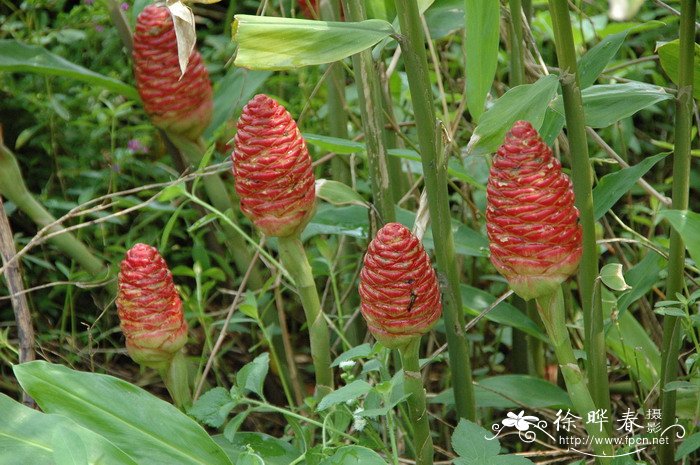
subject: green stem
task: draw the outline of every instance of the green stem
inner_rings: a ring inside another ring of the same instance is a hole
[[[598,444],[596,439],[603,442],[608,437],[607,430],[594,423],[585,422],[588,412],[595,412],[598,408],[594,402],[583,375],[575,357],[565,320],[565,312],[563,300],[563,295],[561,288],[551,294],[537,299],[538,311],[550,338],[572,403],[576,411],[584,420],[588,434],[593,440],[591,445],[597,456],[607,456],[608,458],[597,458],[600,464],[610,464],[614,453],[612,445]]]
[[[687,210],[689,200],[689,186],[691,137],[693,106],[694,40],[697,5],[695,0],[682,0],[681,5],[681,13],[678,92],[676,102],[675,139],[673,170],[672,208],[678,210]],[[681,318],[666,315],[664,319],[664,330],[662,348],[662,360],[660,385],[661,391],[662,429],[667,428],[675,422],[676,412],[676,390],[669,391],[663,390],[666,384],[675,380],[678,372],[678,357],[682,341]],[[668,275],[666,286],[666,299],[675,299],[676,293],[681,292],[684,286],[684,270],[685,246],[681,237],[676,231],[671,230]],[[674,463],[674,441],[670,439],[668,444],[660,446],[658,452],[660,465],[670,465]]]
[[[576,56],[567,0],[548,0],[553,23],[556,49],[560,70],[560,75],[568,135],[570,146],[573,183],[576,205],[580,213],[580,221],[583,231],[583,253],[578,276],[579,290],[583,314],[587,361],[586,365],[593,398],[598,408],[607,408],[609,400],[609,391],[606,365],[607,361],[603,328],[602,314],[595,312],[592,302],[594,282],[598,274],[598,252],[595,240],[595,225],[593,209],[591,173],[582,99],[578,79]]]
[[[29,216],[40,229],[55,223],[56,219],[37,201],[27,188],[15,156],[4,144],[0,143],[0,193],[15,204],[19,209]],[[68,255],[95,277],[106,278],[110,273],[109,268],[86,247],[82,242],[69,232],[65,232],[48,239],[64,253]],[[49,234],[64,231],[64,227],[57,225],[48,229]],[[113,284],[111,290],[116,292],[116,284]]]
[[[419,358],[420,337],[415,337],[404,347],[399,350],[401,356],[404,375],[404,392],[409,395],[407,402],[409,409],[409,415],[411,423],[414,427],[413,440],[415,455],[416,465],[432,465],[434,454],[433,442],[430,430],[426,405],[426,394],[420,371]]]
[[[529,362],[529,370],[532,375],[542,378],[544,378],[546,369],[544,345],[543,341],[533,336],[528,336],[528,350],[531,356]],[[526,301],[527,315],[540,326],[539,319],[536,302],[532,300]]]
[[[374,203],[384,223],[396,222],[395,209],[395,204],[391,187],[388,166],[388,155],[384,139],[384,121],[381,109],[382,95],[380,78],[372,58],[371,50],[368,49],[352,56],[353,67],[360,106],[367,150],[367,157]],[[349,20],[354,21],[361,21],[366,19],[366,15],[363,2],[359,0],[342,0]]]
[[[192,405],[192,394],[189,386],[186,360],[182,351],[178,351],[169,364],[162,369],[158,370],[171,397],[178,408],[185,411]]]
[[[511,47],[510,64],[510,86],[515,87],[524,83],[524,71],[523,48],[524,43],[523,38],[522,15],[522,4],[521,0],[509,0],[511,19],[511,25],[510,43]]]
[[[310,339],[310,346],[316,379],[316,395],[320,399],[333,390],[333,374],[330,365],[330,339],[328,326],[322,311],[311,268],[304,248],[298,236],[278,237],[278,244],[281,261],[294,280],[306,317]]]
[[[422,161],[437,262],[439,271],[447,277],[447,289],[443,296],[443,310],[448,346],[450,365],[453,369],[453,386],[456,410],[459,417],[476,420],[476,413],[468,342],[464,330],[465,324],[460,289],[460,278],[454,248],[447,183],[447,162],[438,147],[437,133],[437,125],[429,76],[423,31],[416,0],[395,0],[396,7],[402,33],[400,39],[414,110]]]
[[[221,177],[216,175],[202,177],[202,182],[207,195],[215,208],[225,214],[232,222],[237,223],[235,214],[237,210]],[[225,223],[220,223],[225,235],[225,243],[231,254],[236,267],[240,273],[245,273],[252,259],[252,255],[244,240],[236,230]],[[194,141],[170,132],[166,132],[168,137],[189,163],[198,168],[205,154],[205,145],[203,140]],[[262,286],[263,280],[259,268],[255,267],[251,272],[249,279],[249,287],[256,289]]]

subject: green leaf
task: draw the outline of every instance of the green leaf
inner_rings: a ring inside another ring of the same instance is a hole
[[[233,441],[235,436],[243,423],[250,413],[249,409],[234,416],[226,425],[223,432],[224,437],[230,441]]]
[[[456,31],[465,27],[465,19],[464,0],[436,0],[425,13],[425,19],[429,29],[431,38],[435,40],[443,38]]]
[[[254,291],[247,291],[243,302],[239,305],[238,310],[245,315],[254,320],[258,320],[259,316],[257,302]]]
[[[354,360],[360,358],[364,358],[369,356],[372,352],[372,348],[369,343],[364,343],[346,351],[340,355],[332,362],[331,367],[339,366],[342,362]]]
[[[172,405],[129,383],[107,375],[74,371],[66,367],[41,361],[35,361],[13,366],[16,377],[22,386],[37,402],[45,412],[59,414],[72,419],[82,426],[106,437],[139,463],[160,464],[170,464],[231,465],[227,458],[200,425]]]
[[[302,135],[306,142],[316,146],[324,150],[338,154],[343,154],[347,155],[366,151],[365,145],[363,143],[341,138],[308,133],[303,133]]]
[[[655,252],[649,251],[643,259],[636,265],[625,273],[625,280],[633,289],[629,292],[619,297],[617,305],[619,314],[624,313],[630,305],[649,292],[659,279],[659,273],[665,266],[666,260]]]
[[[594,85],[583,90],[582,94],[586,125],[595,128],[603,128],[611,125],[620,120],[631,116],[639,111],[662,101],[672,99],[672,95],[667,93],[661,87],[639,82],[605,85]],[[562,97],[560,94],[552,104],[554,110],[564,116],[564,110]]]
[[[365,447],[352,445],[341,447],[331,456],[322,461],[319,465],[387,465],[387,463],[374,451]]]
[[[43,74],[61,76],[79,80],[92,85],[102,87],[136,101],[140,100],[139,94],[135,88],[111,77],[105,76],[73,63],[38,46],[24,44],[10,39],[2,39],[0,43],[0,71]]]
[[[138,463],[104,437],[81,426],[65,416],[41,413],[25,406],[0,393],[0,431],[0,465],[30,464],[35,465],[54,465],[66,451],[55,439],[66,439],[70,441],[67,445],[82,449],[87,460],[81,463],[99,463],[103,465],[134,465]],[[80,445],[74,442],[80,439]]]
[[[346,205],[358,205],[366,207],[369,205],[363,197],[350,187],[341,182],[325,179],[318,179],[315,184],[316,192],[316,197],[321,199],[333,205],[339,206]]]
[[[480,190],[485,190],[485,186],[474,179],[457,159],[451,158],[448,162],[448,175],[461,181],[469,184]],[[389,155],[416,162],[411,168],[413,174],[423,174],[423,170],[420,156],[416,151],[408,149],[389,149],[388,152]]]
[[[351,383],[340,388],[325,396],[317,406],[317,411],[322,411],[332,406],[343,403],[355,400],[362,396],[366,395],[372,388],[370,384],[362,380],[356,380]]]
[[[233,464],[239,465],[239,456],[244,453],[249,448],[264,459],[265,465],[288,465],[296,460],[300,455],[299,451],[287,442],[263,433],[245,432],[236,433],[231,442],[222,435],[215,435],[212,438],[225,452]]]
[[[500,3],[496,1],[470,0],[465,0],[466,40],[466,64],[465,68],[467,105],[470,113],[475,121],[479,121],[484,109],[484,105],[495,75],[498,59],[499,33]]]
[[[638,164],[604,176],[597,184],[593,190],[594,216],[596,221],[603,217],[606,212],[645,174],[659,161],[667,156],[669,153],[663,153],[654,156],[648,157]]]
[[[52,438],[52,444],[54,448],[54,453],[53,455],[56,465],[84,465],[89,463],[86,447],[82,439],[75,431],[69,428],[55,431]]]
[[[678,447],[675,454],[675,460],[678,461],[682,460],[682,458],[696,451],[700,446],[700,433],[694,433],[683,440],[683,441]]]
[[[608,263],[601,269],[600,274],[601,281],[609,288],[619,292],[629,290],[631,288],[625,281],[622,271],[622,265],[618,263]]]
[[[219,80],[214,92],[213,103],[213,113],[211,122],[205,131],[204,136],[208,141],[222,125],[239,113],[243,107],[251,99],[258,89],[268,78],[272,73],[268,71],[254,71],[235,67],[231,67],[225,76]]]
[[[543,408],[568,408],[572,406],[571,402],[567,393],[559,387],[542,379],[526,375],[501,375],[482,379],[478,384],[480,389],[501,397],[510,404],[500,403],[501,408],[514,408],[520,406],[525,406],[532,409]]]
[[[559,84],[557,76],[550,75],[541,78],[534,83],[517,86],[511,89],[498,99],[490,109],[481,116],[467,147],[467,155],[483,155],[495,152],[502,143],[506,133],[517,120],[527,120],[536,128],[540,128],[543,122],[546,109],[555,95]]]
[[[547,341],[547,338],[538,325],[534,322],[524,313],[513,306],[506,302],[502,302],[485,315],[485,318],[495,323],[502,324],[516,328],[543,341]],[[467,285],[461,285],[460,288],[464,310],[470,314],[476,316],[489,307],[496,299],[496,298],[487,292]]]
[[[686,210],[664,210],[659,213],[660,218],[666,218],[672,226],[680,235],[690,255],[696,264],[700,264],[700,234],[697,233],[700,231],[700,214]]]
[[[263,385],[269,369],[269,355],[267,352],[258,356],[251,362],[242,367],[238,372],[236,376],[236,385],[240,388],[257,394],[260,398],[264,398],[263,389]]]
[[[661,65],[665,72],[676,85],[678,85],[679,79],[679,39],[662,44],[657,44],[657,52],[659,56]],[[693,95],[695,99],[700,99],[700,44],[694,43],[694,63],[693,86]]]
[[[486,461],[499,454],[500,450],[500,444],[498,439],[488,440],[495,434],[466,419],[462,419],[452,434],[451,442],[454,450],[460,457],[478,463],[486,463]]]
[[[223,425],[232,409],[236,406],[236,402],[233,401],[227,389],[220,387],[215,387],[205,393],[198,399],[194,403],[192,407],[188,409],[188,414],[195,418],[199,421],[211,427],[218,428]]]
[[[610,61],[618,52],[626,37],[630,31],[628,30],[619,33],[607,36],[582,56],[578,64],[580,88],[584,89],[594,84],[598,77],[607,66]]]
[[[395,32],[391,25],[386,21],[374,19],[360,22],[330,22],[274,17],[243,15],[236,15],[233,27],[234,40],[238,42],[238,49],[235,64],[240,67],[262,70],[276,70],[291,69],[311,65],[317,65],[338,61],[371,47]]]

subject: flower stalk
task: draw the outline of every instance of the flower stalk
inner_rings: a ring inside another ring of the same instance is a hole
[[[697,3],[693,0],[682,0],[681,5],[678,93],[676,99],[675,139],[673,169],[672,208],[678,210],[688,210],[689,198],[689,179],[691,167],[691,143],[693,104],[694,56],[695,38],[695,20],[697,13]],[[662,359],[660,387],[662,417],[661,428],[666,429],[676,421],[676,390],[664,390],[665,385],[676,379],[678,372],[678,357],[683,338],[681,318],[665,314],[663,326]],[[685,246],[681,237],[676,231],[672,229],[670,237],[669,265],[666,287],[666,298],[671,299],[684,288]],[[674,463],[674,442],[671,438],[668,444],[660,445],[658,451],[660,465],[670,465]]]
[[[579,292],[583,312],[585,349],[587,356],[586,367],[593,399],[599,408],[610,410],[606,347],[602,313],[596,313],[592,302],[594,282],[598,274],[598,250],[596,244],[592,192],[591,169],[586,135],[584,111],[578,77],[577,62],[567,0],[548,0],[553,23],[556,51],[560,70],[560,76],[567,128],[567,136],[570,144],[572,177],[577,207],[580,213],[580,221],[583,231],[583,253],[578,276]]]
[[[447,277],[447,286],[443,299],[443,306],[450,364],[451,367],[459,367],[459,371],[453,371],[452,377],[456,411],[459,417],[476,420],[476,410],[469,353],[469,346],[464,329],[465,323],[460,290],[460,276],[455,254],[448,193],[447,163],[439,148],[437,124],[428,69],[424,35],[417,3],[415,0],[395,0],[401,31],[400,39],[413,104],[425,181],[438,270]]]

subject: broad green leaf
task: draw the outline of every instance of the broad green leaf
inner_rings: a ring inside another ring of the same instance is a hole
[[[262,70],[276,70],[291,69],[311,65],[317,65],[338,61],[371,47],[395,32],[391,25],[386,21],[373,19],[360,22],[330,22],[274,17],[268,17],[245,15],[236,15],[233,27],[234,40],[239,44],[235,64],[240,67]]]
[[[326,151],[345,155],[363,152],[367,149],[363,143],[345,139],[309,133],[303,133],[302,135],[307,143],[317,146]]]
[[[604,176],[597,184],[593,190],[594,216],[596,221],[603,217],[606,212],[645,174],[659,161],[667,156],[669,153],[663,153],[654,156],[648,157],[638,164]]]
[[[336,181],[324,179],[318,179],[315,184],[316,192],[316,197],[321,199],[333,205],[339,206],[346,205],[358,205],[367,207],[368,203],[363,197],[350,187],[343,183]]]
[[[466,60],[465,67],[467,107],[474,120],[478,122],[484,110],[484,105],[495,75],[498,59],[499,33],[500,3],[496,1],[470,0],[465,0],[466,42]]]
[[[492,406],[498,408],[515,408],[521,406],[525,406],[531,409],[544,408],[568,408],[572,405],[568,395],[563,389],[545,380],[527,375],[501,375],[482,379],[477,384],[479,391],[491,394],[487,396],[483,395],[484,403],[480,403],[480,407]]]
[[[661,87],[639,82],[605,85],[594,85],[583,90],[582,94],[586,125],[595,128],[603,128],[611,125],[620,120],[631,116],[639,111],[662,101],[672,99],[672,95],[665,92]],[[553,109],[564,116],[564,110],[562,97],[560,94],[552,104]]]
[[[374,451],[365,447],[352,445],[341,447],[336,450],[334,454],[322,461],[319,465],[387,465],[386,461]]]
[[[591,86],[606,67],[612,58],[616,55],[630,30],[607,36],[582,56],[578,64],[580,87],[583,89]]]
[[[236,385],[240,388],[257,394],[260,398],[264,398],[263,389],[263,385],[269,369],[269,354],[266,352],[257,357],[252,361],[242,367],[238,372],[236,376]]]
[[[214,428],[218,428],[223,425],[231,411],[236,405],[227,389],[220,387],[215,387],[205,393],[195,401],[192,407],[188,409],[188,414],[203,423]]]
[[[205,131],[204,137],[209,140],[226,122],[239,113],[243,107],[251,99],[258,89],[268,78],[272,73],[268,71],[253,71],[235,67],[231,67],[227,73],[218,83],[214,90],[213,105],[213,114],[211,122]]]
[[[664,210],[659,213],[659,216],[667,219],[672,226],[680,235],[690,255],[696,264],[700,264],[700,234],[697,232],[700,231],[700,214],[686,210]]]
[[[555,96],[559,84],[557,76],[551,75],[541,78],[534,83],[518,86],[511,89],[498,99],[491,108],[482,115],[466,149],[468,155],[485,155],[495,152],[502,143],[506,133],[517,120],[528,120],[535,128],[539,128],[543,123],[545,112],[550,102]]]
[[[679,39],[662,44],[657,44],[657,50],[662,68],[674,83],[678,86],[679,68],[679,51],[680,53]],[[695,99],[700,99],[700,45],[695,42],[694,53],[693,95]]]
[[[322,411],[334,405],[355,400],[362,396],[366,395],[372,388],[366,381],[360,380],[356,380],[351,383],[340,388],[326,395],[317,406],[317,411]]]
[[[137,465],[135,461],[106,438],[79,425],[65,416],[41,413],[25,406],[0,393],[0,452],[0,465],[30,464],[35,465],[55,465],[55,454],[66,454],[66,450],[60,447],[56,440],[67,439],[77,448],[81,448],[88,460],[81,463],[99,463],[103,465]],[[74,444],[78,438],[80,444]]]
[[[631,288],[625,281],[622,271],[622,265],[618,263],[608,263],[601,269],[600,274],[601,281],[609,288],[619,292],[628,290]]]
[[[82,426],[104,436],[130,456],[138,463],[167,464],[231,465],[225,454],[212,440],[203,428],[172,405],[125,381],[106,375],[74,371],[66,367],[41,361],[36,361],[13,366],[16,377],[22,386],[37,402],[44,412],[59,414],[72,419]]]
[[[617,305],[619,314],[625,313],[629,306],[650,291],[659,279],[659,273],[665,266],[666,260],[655,252],[649,250],[645,257],[636,265],[625,273],[625,281],[632,287],[631,291],[619,297]]]
[[[451,440],[453,450],[461,457],[479,463],[486,463],[486,461],[499,454],[500,450],[500,444],[498,439],[488,440],[495,434],[466,419],[462,419],[453,432]]]
[[[339,366],[343,362],[354,360],[358,358],[364,358],[369,356],[372,352],[372,348],[369,343],[364,343],[346,351],[340,355],[332,362],[331,366],[334,367]]]
[[[425,19],[429,29],[431,38],[435,40],[443,38],[456,31],[465,27],[465,23],[464,0],[436,0],[425,13]]]
[[[506,302],[502,302],[485,315],[486,319],[498,324],[502,324],[516,328],[543,341],[547,340],[546,336],[535,322],[534,322],[524,313],[513,306]],[[488,307],[497,299],[487,292],[467,285],[460,286],[464,310],[475,317]]]
[[[263,433],[247,432],[240,432],[236,434],[231,442],[222,435],[216,435],[212,438],[225,452],[233,464],[238,465],[238,457],[250,447],[255,453],[264,459],[266,465],[288,465],[296,460],[300,454],[294,447],[287,442]]]
[[[683,441],[678,447],[675,454],[675,460],[680,461],[684,457],[692,453],[697,450],[700,446],[700,433],[694,433],[683,440]]]
[[[89,463],[88,455],[85,444],[81,437],[73,430],[69,428],[55,431],[52,437],[52,443],[54,450],[53,455],[56,465],[84,465]]]
[[[116,79],[105,76],[73,63],[38,46],[24,44],[10,39],[2,39],[0,43],[0,71],[34,73],[66,77],[79,80],[92,85],[98,86],[123,95],[128,98],[138,101],[140,98],[135,88]]]
[[[224,429],[223,434],[226,439],[233,441],[235,436],[243,423],[247,418],[250,413],[250,410],[246,410],[240,413],[239,413],[232,418],[226,425]]]
[[[238,310],[245,315],[254,320],[258,320],[259,316],[257,302],[254,291],[247,291],[243,302],[239,306]]]

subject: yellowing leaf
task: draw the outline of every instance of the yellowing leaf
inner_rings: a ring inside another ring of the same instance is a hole
[[[187,68],[189,58],[193,51],[196,43],[195,23],[194,16],[190,8],[184,4],[179,0],[169,0],[167,6],[173,18],[175,32],[176,36],[178,52],[178,58],[182,76]]]

